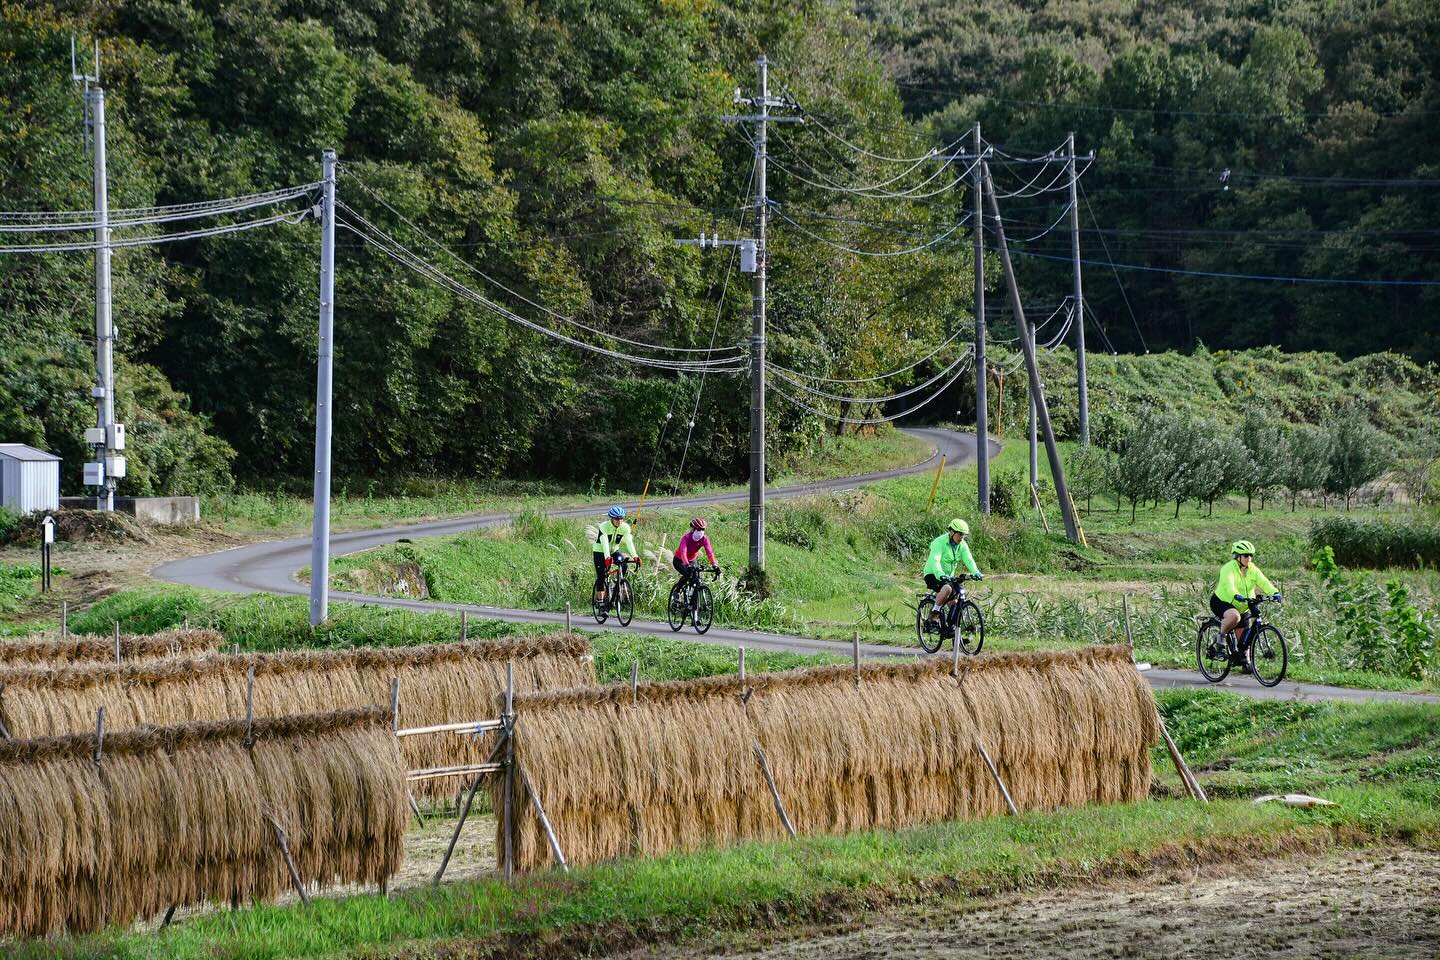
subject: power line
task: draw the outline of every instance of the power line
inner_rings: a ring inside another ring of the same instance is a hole
[[[93,241],[53,244],[0,245],[0,254],[25,253],[50,253],[125,248],[156,245],[185,240],[201,239],[246,231],[279,223],[297,224],[312,214],[309,207],[303,210],[278,214],[267,217],[239,223],[174,233],[99,242]]]

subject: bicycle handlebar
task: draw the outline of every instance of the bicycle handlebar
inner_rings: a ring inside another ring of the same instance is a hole
[[[1253,597],[1246,597],[1242,595],[1235,595],[1235,600],[1253,606],[1257,606],[1264,603],[1274,603],[1283,604],[1283,600],[1280,593],[1267,596]]]

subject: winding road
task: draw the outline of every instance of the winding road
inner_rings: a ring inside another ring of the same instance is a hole
[[[220,552],[171,561],[154,568],[150,574],[158,579],[226,592],[308,595],[309,587],[296,576],[309,563],[311,540],[307,537],[246,545]],[[976,436],[942,429],[906,429],[909,434],[933,444],[936,453],[912,467],[768,489],[767,499],[782,499],[855,488],[873,482],[929,471],[943,453],[950,467],[970,464],[976,457]],[[444,536],[510,523],[512,515],[508,513],[471,515],[384,528],[331,534],[331,557],[359,552],[404,539]],[[565,624],[566,614],[562,613],[364,595],[331,590],[330,600],[433,612],[467,612],[474,616],[522,623]],[[1284,699],[1397,700],[1440,703],[1440,696],[1361,690],[1286,682],[1268,690],[1247,679],[1227,681],[1217,686],[1253,697]],[[848,646],[814,638],[717,627],[700,637],[686,630],[682,638],[718,645],[801,653],[846,653]],[[651,500],[654,507],[695,508],[746,501],[748,490]],[[1193,671],[1147,670],[1145,677],[1155,689],[1211,686]],[[662,622],[637,619],[625,629],[611,621],[602,627],[587,621],[584,628],[672,636],[669,626]],[[920,653],[913,647],[861,644],[861,654],[867,657],[908,657]],[[558,518],[591,516],[598,508],[593,504],[545,511]],[[991,450],[997,454],[1000,446],[991,440]]]

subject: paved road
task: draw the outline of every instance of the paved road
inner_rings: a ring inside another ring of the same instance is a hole
[[[164,563],[150,572],[157,578],[220,591],[308,595],[308,586],[297,579],[296,573],[310,562],[309,537],[249,545]],[[774,488],[766,493],[771,500],[854,488],[868,483],[931,470],[943,452],[950,467],[968,464],[975,459],[976,441],[974,435],[936,429],[914,429],[905,431],[934,444],[937,453],[915,466],[852,477]],[[331,534],[331,556],[355,553],[400,540],[449,535],[509,523],[510,513],[472,515],[385,528]],[[330,600],[433,612],[446,611],[522,623],[565,624],[564,612],[548,612],[363,595],[331,590]],[[1367,691],[1286,682],[1268,691],[1247,678],[1219,683],[1220,688],[1255,697],[1278,699],[1399,700],[1440,703],[1440,696]],[[712,644],[799,653],[847,653],[847,645],[813,638],[716,627],[702,637],[686,629],[680,637]],[[694,508],[746,501],[748,492],[740,491],[649,501],[655,507]],[[1155,688],[1210,686],[1195,671],[1151,670],[1144,675]],[[907,657],[919,654],[917,648],[861,644],[861,654],[867,657]],[[663,622],[636,619],[625,632],[672,636],[669,626]],[[547,510],[552,517],[593,516],[595,505]],[[612,620],[603,627],[576,613],[575,624],[590,629],[622,629]],[[999,446],[991,441],[991,449],[998,454]]]

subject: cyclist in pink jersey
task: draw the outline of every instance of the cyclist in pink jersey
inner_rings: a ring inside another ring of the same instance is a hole
[[[682,537],[672,559],[673,566],[683,579],[698,580],[698,567],[695,562],[702,548],[712,565],[719,569],[711,543],[706,532],[706,521],[699,517],[693,517],[690,524],[690,531]]]

